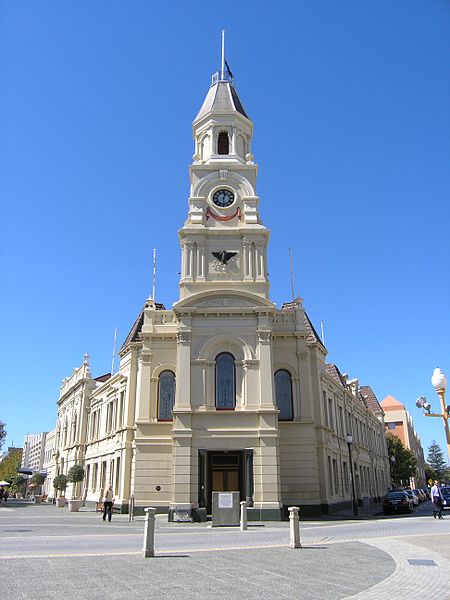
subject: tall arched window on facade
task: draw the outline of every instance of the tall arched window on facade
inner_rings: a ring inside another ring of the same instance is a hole
[[[229,140],[228,133],[224,131],[223,131],[219,133],[218,138],[218,149],[217,153],[221,155],[228,155],[229,153]]]
[[[281,421],[288,421],[293,419],[293,406],[292,387],[291,374],[286,370],[278,370],[275,374],[275,389],[276,405],[280,412],[278,418]]]
[[[230,353],[221,353],[216,358],[216,408],[224,410],[233,410],[235,406],[236,387],[235,382],[235,359]]]
[[[169,421],[173,419],[173,414],[172,412],[175,401],[175,384],[176,380],[175,375],[172,371],[162,371],[159,377],[158,388],[158,420],[163,421]]]

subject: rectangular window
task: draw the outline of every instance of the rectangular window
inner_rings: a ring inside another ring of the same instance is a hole
[[[340,405],[339,408],[339,415],[340,435],[343,436],[345,435],[344,426],[343,413],[343,409]]]
[[[92,486],[92,490],[94,493],[97,487],[98,473],[98,463],[95,463],[93,467],[93,475]]]
[[[123,423],[124,405],[124,400],[125,392],[121,390],[120,397],[119,417],[119,422],[118,427],[121,428],[123,427]]]
[[[107,462],[105,461],[102,462],[101,471],[101,490],[104,490],[106,482],[106,478]]]
[[[349,488],[349,479],[347,463],[345,462],[343,462],[343,474],[345,490],[346,491],[348,492]]]
[[[334,485],[335,493],[337,494],[339,493],[338,476],[337,463],[336,459],[334,459],[332,460],[333,472]]]
[[[323,419],[324,425],[327,425],[328,424],[328,420],[327,403],[326,391],[323,391]]]
[[[331,459],[328,455],[328,475],[330,490],[330,495],[332,495],[334,494],[333,485],[333,481],[331,463]]]
[[[117,495],[119,494],[120,482],[120,457],[117,457],[116,462],[116,468],[115,487],[115,495]]]
[[[388,430],[395,430],[396,428],[396,423],[392,422],[393,423],[387,423],[387,426]]]
[[[333,402],[331,398],[328,398],[329,421],[329,426],[333,431],[335,428],[334,417],[333,406]]]
[[[89,489],[90,479],[90,472],[91,466],[89,465],[86,466],[85,485],[85,489],[87,490]]]
[[[109,484],[111,485],[113,484],[114,466],[114,459],[110,461],[110,467],[109,480]]]

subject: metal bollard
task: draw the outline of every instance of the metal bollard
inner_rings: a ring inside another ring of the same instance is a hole
[[[144,530],[144,536],[143,551],[144,557],[154,557],[154,544],[155,522],[155,518],[156,508],[151,507],[147,507],[143,509],[146,514]]]
[[[240,504],[240,530],[242,531],[247,530],[247,502],[245,501],[241,501]]]
[[[290,532],[290,548],[294,549],[301,547],[300,539],[299,522],[299,507],[289,507],[288,510],[289,510]]]

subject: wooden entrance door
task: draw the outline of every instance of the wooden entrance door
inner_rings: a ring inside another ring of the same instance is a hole
[[[244,495],[243,491],[242,456],[242,452],[208,452],[208,480],[207,505],[208,513],[211,514],[212,491],[219,492],[236,491],[240,492],[241,501]]]

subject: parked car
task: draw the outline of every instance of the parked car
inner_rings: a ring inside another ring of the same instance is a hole
[[[383,503],[383,511],[384,515],[401,513],[402,512],[406,513],[410,513],[414,511],[413,500],[409,496],[406,491],[390,491],[385,497]]]
[[[412,489],[413,493],[417,496],[419,504],[425,501],[425,499],[423,493],[420,489]]]
[[[444,500],[443,501],[443,510],[450,510],[450,487],[446,486],[441,488],[442,495]]]
[[[430,493],[428,489],[424,488],[422,488],[422,492],[423,492],[427,500],[430,500]]]
[[[405,490],[405,492],[409,497],[411,500],[413,504],[413,506],[418,506],[419,502],[418,498],[411,489],[407,489],[409,490]]]

